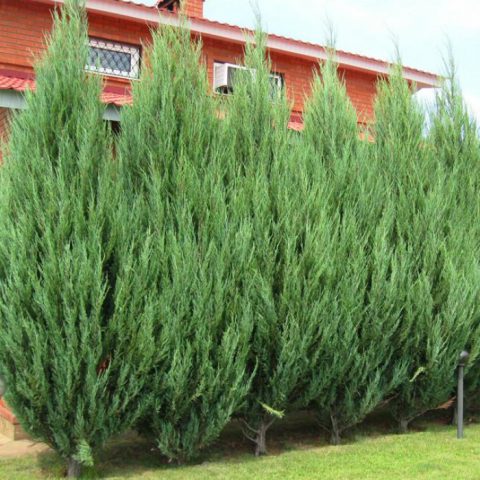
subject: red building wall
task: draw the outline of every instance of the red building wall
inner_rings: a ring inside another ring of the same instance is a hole
[[[23,0],[0,0],[0,69],[31,72],[32,59],[41,53],[45,43],[44,39],[51,27],[51,10],[47,5]],[[289,98],[292,102],[294,111],[302,112],[305,97],[309,95],[313,69],[318,68],[315,62],[272,52],[273,71],[283,74]],[[89,19],[90,34],[96,37],[136,44],[146,44],[151,39],[148,26],[100,15],[92,15]],[[358,112],[360,123],[370,121],[373,117],[373,104],[376,80],[375,75],[348,70],[339,72],[344,76],[351,100]],[[206,38],[204,42],[204,55],[210,79],[213,82],[213,65],[215,61],[241,62],[244,48],[238,44]],[[203,12],[203,0],[189,0],[187,7],[189,14],[201,16]],[[121,79],[108,79],[108,85],[128,86],[128,81]]]
[[[2,155],[3,149],[9,133],[9,125],[11,117],[11,110],[3,108],[0,108],[0,164],[2,161]]]
[[[185,6],[187,15],[194,17],[198,17],[202,18],[203,14],[204,0],[187,0]]]
[[[13,1],[11,0],[0,0],[0,68],[9,68],[15,70],[31,70],[31,65],[32,57],[39,54],[42,48],[44,35],[51,30],[51,15],[49,9],[43,5],[32,3],[27,3],[22,0]]]

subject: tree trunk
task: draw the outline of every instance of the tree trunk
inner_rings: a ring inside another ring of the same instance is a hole
[[[409,420],[405,419],[400,419],[399,424],[399,433],[404,434],[408,433]]]
[[[70,478],[79,478],[81,474],[81,464],[76,460],[72,458],[68,458],[68,464],[67,477]]]
[[[340,430],[336,416],[332,413],[330,416],[331,420],[331,434],[330,441],[331,445],[333,445],[337,446],[341,444],[341,435],[340,437],[341,430]]]
[[[266,434],[269,426],[265,420],[262,420],[259,425],[258,428],[255,439],[255,456],[259,457],[267,454],[266,439]]]
[[[457,413],[458,415],[457,407],[455,406],[452,413],[451,421],[451,425],[456,426],[457,424],[458,418]]]
[[[269,419],[269,417],[264,417],[257,423],[255,427],[248,424],[244,419],[242,420],[244,427],[243,432],[246,438],[255,444],[255,456],[262,456],[267,454],[266,439],[266,435],[268,430],[274,422],[275,419]]]

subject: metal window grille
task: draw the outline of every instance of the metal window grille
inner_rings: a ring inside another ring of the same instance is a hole
[[[140,62],[141,58],[140,51],[140,47],[99,39],[89,39],[89,49],[86,70],[106,75],[135,79],[139,78]]]

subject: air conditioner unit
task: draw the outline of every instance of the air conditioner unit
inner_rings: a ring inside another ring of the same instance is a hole
[[[214,88],[215,92],[225,94],[231,94],[233,91],[235,74],[239,71],[250,71],[255,76],[255,70],[247,68],[243,66],[226,63],[214,63]],[[271,74],[270,78],[272,89],[272,95],[281,91],[283,87],[283,77],[278,74]]]
[[[242,66],[226,63],[215,63],[214,68],[214,88],[217,93],[229,94],[233,92],[233,88],[235,73],[241,70],[245,71],[248,69]]]

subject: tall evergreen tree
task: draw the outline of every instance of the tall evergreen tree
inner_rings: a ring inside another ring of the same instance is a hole
[[[246,70],[238,72],[232,97],[226,100],[225,138],[224,144],[228,146],[229,172],[226,179],[234,185],[235,196],[231,199],[232,211],[240,223],[246,222],[252,229],[251,248],[253,252],[252,262],[244,270],[245,284],[254,323],[250,351],[250,372],[255,376],[245,406],[240,412],[246,437],[254,442],[256,455],[266,454],[266,432],[274,421],[288,411],[302,406],[301,386],[317,336],[316,317],[321,309],[322,299],[317,299],[311,286],[321,281],[322,271],[328,263],[328,251],[317,249],[317,244],[325,241],[326,231],[321,229],[322,214],[311,206],[321,203],[321,189],[317,189],[307,171],[307,157],[298,138],[287,130],[290,111],[284,92],[272,87],[270,61],[266,58],[265,35],[257,33],[254,44],[247,44],[245,59]]]
[[[251,321],[249,302],[238,286],[243,280],[240,273],[249,261],[250,231],[247,224],[233,223],[227,202],[228,186],[225,182],[224,146],[219,143],[219,125],[213,100],[209,93],[205,67],[201,66],[201,44],[192,41],[190,32],[184,23],[178,28],[162,27],[153,33],[153,40],[140,81],[134,87],[134,105],[124,111],[118,152],[125,191],[133,191],[143,233],[152,235],[155,240],[151,246],[151,259],[155,273],[148,288],[155,312],[154,337],[157,351],[149,378],[152,400],[151,409],[140,427],[154,435],[163,454],[179,462],[190,460],[217,437],[234,412],[242,403],[249,386],[246,368]]]
[[[480,205],[478,201],[478,194],[480,187],[480,142],[478,126],[467,110],[458,82],[452,55],[445,61],[446,73],[442,88],[437,92],[435,104],[430,115],[430,125],[429,138],[432,152],[443,166],[452,190],[452,197],[445,206],[448,210],[448,214],[454,223],[451,232],[459,241],[457,245],[461,252],[467,252],[466,265],[478,270],[480,227]],[[467,386],[469,403],[474,403],[480,387],[480,379],[478,358],[480,345],[479,318],[478,310],[476,308],[471,312],[469,337],[463,348],[470,352],[470,360],[467,366]],[[470,289],[479,282],[472,275]],[[466,230],[466,232],[457,237],[457,232]],[[477,298],[472,306],[478,305]],[[472,295],[479,295],[478,291]]]
[[[442,149],[442,142],[437,137],[438,128],[434,127],[430,137],[424,137],[424,116],[412,97],[412,90],[402,76],[402,70],[398,65],[389,80],[381,83],[376,106],[376,159],[382,166],[383,174],[389,186],[395,207],[395,224],[391,244],[396,256],[402,261],[401,275],[402,281],[397,292],[396,301],[402,308],[400,333],[397,338],[396,360],[406,364],[408,375],[399,387],[392,406],[401,431],[406,431],[411,420],[428,410],[437,407],[451,397],[455,382],[455,369],[459,354],[468,344],[478,301],[478,261],[475,257],[475,241],[465,221],[465,213],[460,213],[458,208],[463,188],[462,175],[458,175],[449,163],[449,155],[438,155],[438,148]]]
[[[305,107],[305,145],[311,151],[312,175],[328,185],[323,199],[329,222],[329,261],[331,265],[323,283],[314,295],[325,298],[324,305],[317,319],[320,339],[309,367],[305,396],[313,402],[321,426],[331,432],[331,442],[338,445],[342,431],[359,422],[385,398],[400,379],[402,366],[392,367],[391,360],[399,313],[391,306],[396,284],[396,267],[386,239],[392,226],[391,209],[386,199],[384,185],[372,166],[369,143],[360,142],[355,111],[348,98],[345,86],[339,75],[332,50],[330,59],[320,67],[320,74],[315,77],[312,95]]]
[[[54,13],[54,25],[46,55],[36,65],[36,92],[26,94],[27,109],[15,117],[5,163],[0,172],[1,191],[0,300],[0,369],[8,384],[7,399],[25,430],[34,438],[45,442],[67,460],[69,476],[78,476],[82,465],[92,465],[94,452],[110,437],[131,427],[147,405],[144,394],[145,374],[153,353],[152,330],[142,305],[144,292],[142,245],[126,239],[125,231],[136,228],[126,203],[116,187],[109,132],[102,119],[103,108],[100,102],[101,85],[98,78],[87,75],[84,70],[88,41],[85,13],[79,2],[71,0],[61,10]]]

